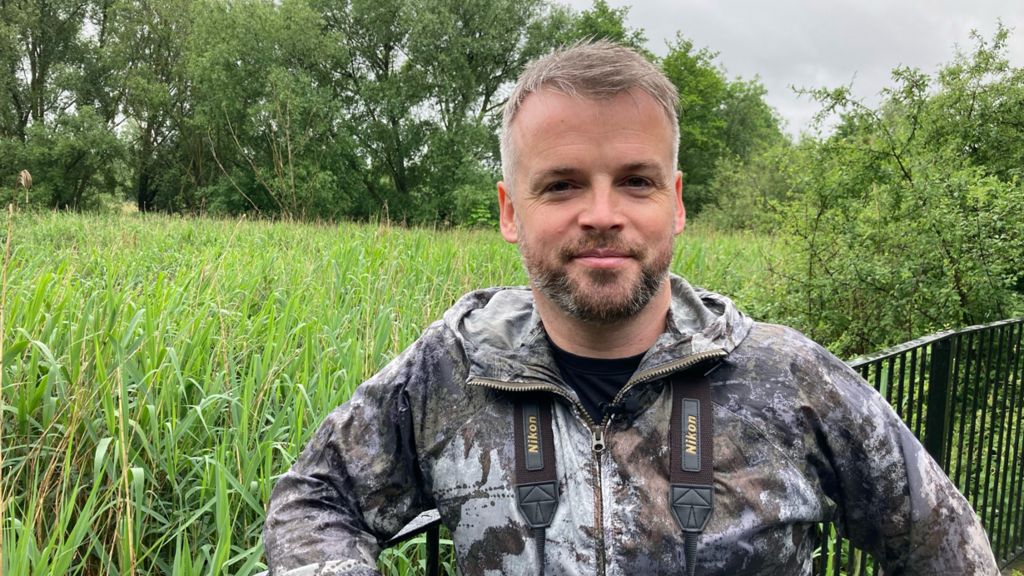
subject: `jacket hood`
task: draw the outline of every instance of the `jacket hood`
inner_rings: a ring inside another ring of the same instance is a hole
[[[468,380],[480,378],[508,382],[542,381],[560,383],[541,319],[533,304],[533,296],[530,288],[521,286],[478,290],[463,296],[444,316],[444,322],[462,345],[469,362]],[[665,330],[644,356],[638,371],[652,370],[663,364],[696,354],[716,350],[731,353],[747,335],[754,321],[740,312],[728,297],[693,287],[680,276],[670,275],[672,297]]]

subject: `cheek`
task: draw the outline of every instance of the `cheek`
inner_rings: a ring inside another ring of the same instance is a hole
[[[561,211],[538,209],[522,220],[516,220],[520,236],[527,235],[536,242],[542,242],[541,247],[562,241],[568,237],[572,230],[573,219]]]
[[[662,209],[650,212],[635,220],[637,228],[646,236],[652,238],[675,237],[676,222],[675,217],[673,212]]]

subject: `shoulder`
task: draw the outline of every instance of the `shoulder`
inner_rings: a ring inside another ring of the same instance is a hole
[[[415,341],[364,384],[372,386],[381,382],[387,388],[399,388],[415,394],[464,394],[463,386],[472,367],[480,363],[493,363],[517,348],[525,333],[540,326],[534,311],[531,291],[522,287],[498,287],[472,291],[459,298],[439,319],[430,324]]]
[[[826,383],[837,379],[846,380],[851,378],[858,380],[857,374],[843,361],[815,341],[795,329],[781,325],[755,322],[747,336],[735,351],[736,361],[759,373],[764,377],[781,377],[801,383],[809,382]]]
[[[727,408],[755,420],[783,420],[785,426],[799,427],[806,418],[848,420],[867,413],[879,414],[889,409],[884,400],[846,363],[797,330],[781,325],[754,323],[748,335],[716,372],[716,380],[722,387],[717,396]]]
[[[410,371],[420,374],[434,374],[437,370],[444,371],[447,364],[461,362],[480,342],[516,332],[518,326],[528,324],[533,311],[532,296],[529,290],[523,287],[494,287],[472,291],[463,295],[438,319],[425,328],[420,336],[371,379],[392,379],[404,372]]]
[[[494,334],[507,334],[514,331],[519,327],[529,325],[535,313],[532,293],[527,287],[519,286],[495,287],[472,291],[459,298],[445,313],[441,321],[447,329],[463,339],[470,340],[489,337]]]

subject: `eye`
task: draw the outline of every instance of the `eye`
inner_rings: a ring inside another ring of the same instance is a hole
[[[576,187],[572,182],[564,180],[558,180],[550,183],[544,186],[541,193],[549,193],[554,194],[565,193]]]
[[[622,186],[635,189],[646,189],[654,186],[653,182],[649,179],[641,176],[629,176],[622,180]]]

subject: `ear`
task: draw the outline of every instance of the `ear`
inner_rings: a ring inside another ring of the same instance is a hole
[[[685,207],[682,198],[682,172],[677,170],[674,185],[675,196],[674,201],[675,205],[674,224],[674,234],[681,234],[685,228],[686,216]]]
[[[507,186],[503,181],[498,181],[497,186],[498,198],[500,214],[499,219],[501,232],[504,239],[508,242],[513,244],[518,242],[518,229],[515,219],[515,207]]]

